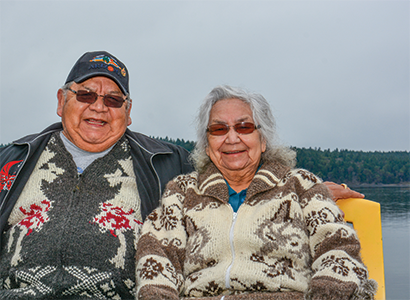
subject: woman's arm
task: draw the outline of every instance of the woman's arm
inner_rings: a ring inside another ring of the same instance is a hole
[[[184,250],[186,243],[186,235],[182,220],[182,207],[184,199],[184,194],[174,179],[168,184],[163,196],[160,206],[151,213],[147,218],[143,226],[140,239],[137,246],[136,261],[137,295],[137,299],[151,300],[172,299],[179,300],[179,293],[183,283],[182,267],[184,254]]]
[[[309,235],[309,240],[312,258],[312,266],[313,274],[307,299],[317,300],[322,299],[334,299],[347,300],[357,296],[357,299],[373,299],[377,283],[368,279],[368,273],[360,258],[360,242],[354,230],[343,221],[343,214],[332,199],[332,197],[325,185],[321,183],[312,184],[310,188],[308,183],[302,184],[307,188],[301,197],[301,203],[303,203],[303,212]]]

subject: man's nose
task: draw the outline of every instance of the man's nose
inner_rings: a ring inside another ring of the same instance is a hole
[[[105,105],[104,100],[104,95],[97,95],[97,98],[95,102],[91,104],[90,104],[89,108],[96,111],[108,111],[108,107]]]

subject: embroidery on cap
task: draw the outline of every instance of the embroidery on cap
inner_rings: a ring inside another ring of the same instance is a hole
[[[109,72],[114,72],[119,75],[121,74],[125,78],[126,74],[125,68],[120,67],[115,59],[106,55],[99,55],[90,60],[90,62],[100,62],[103,64],[96,64],[91,66],[90,68],[106,68]],[[114,67],[116,68],[118,69],[114,69]]]

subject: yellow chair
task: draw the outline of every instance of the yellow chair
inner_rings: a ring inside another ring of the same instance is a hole
[[[382,232],[381,219],[380,204],[376,202],[368,200],[356,198],[351,198],[349,199],[341,199],[337,201],[337,204],[344,213],[346,222],[351,223],[353,227],[356,231],[360,240],[362,249],[361,253],[364,264],[367,266],[369,273],[369,278],[376,280],[378,284],[378,290],[375,299],[378,300],[386,300],[385,291],[384,262],[382,239]]]

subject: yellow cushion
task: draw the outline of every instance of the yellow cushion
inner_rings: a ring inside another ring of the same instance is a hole
[[[356,198],[351,198],[349,199],[341,199],[337,201],[337,204],[344,213],[345,215],[345,221],[352,224],[357,233],[360,240],[362,249],[361,253],[364,264],[367,266],[369,273],[369,278],[377,281],[378,285],[378,291],[375,297],[376,300],[385,300],[384,256],[383,255],[382,234],[380,204],[376,202],[368,200]]]

